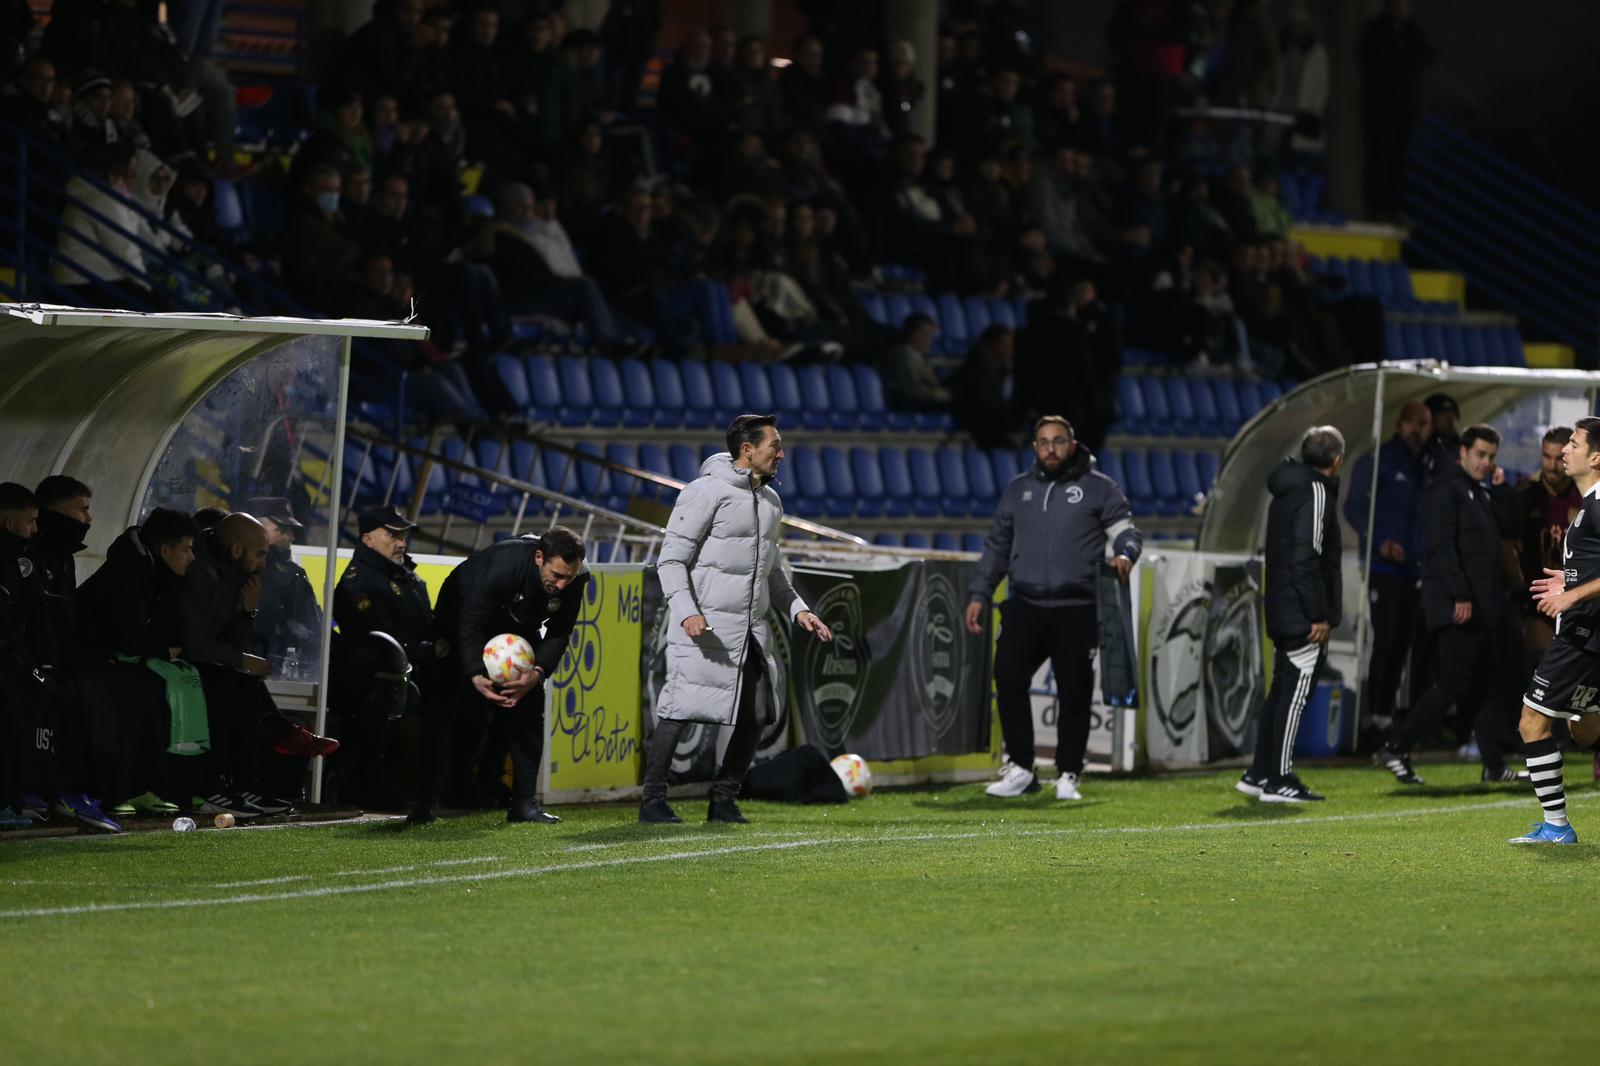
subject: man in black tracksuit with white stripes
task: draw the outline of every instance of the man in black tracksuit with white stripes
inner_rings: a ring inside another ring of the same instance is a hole
[[[1034,674],[1048,657],[1054,669],[1059,702],[1056,799],[1077,800],[1091,718],[1094,658],[1098,644],[1097,581],[1110,544],[1113,566],[1124,581],[1138,559],[1143,541],[1123,492],[1110,477],[1095,469],[1091,453],[1076,441],[1071,424],[1061,416],[1045,416],[1034,427],[1035,468],[1014,478],[1002,493],[971,590],[965,620],[969,632],[981,633],[982,614],[1002,578],[1009,578],[1009,598],[1001,605],[1002,619],[994,666],[1001,727],[1010,764],[987,792],[990,796],[1013,798],[1040,789],[1034,769],[1034,734],[1030,690]]]
[[[1302,712],[1312,694],[1331,630],[1339,624],[1342,606],[1341,537],[1336,510],[1338,478],[1344,455],[1343,436],[1331,425],[1310,428],[1302,439],[1299,459],[1287,458],[1267,479],[1272,499],[1269,506],[1265,551],[1266,616],[1268,633],[1274,644],[1274,678],[1258,726],[1256,750],[1251,767],[1235,786],[1239,791],[1270,803],[1305,803],[1324,799],[1305,786],[1293,771],[1292,754]]]

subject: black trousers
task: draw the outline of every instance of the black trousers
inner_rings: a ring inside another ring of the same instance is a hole
[[[1370,578],[1370,600],[1373,643],[1369,660],[1365,699],[1370,715],[1392,717],[1399,684],[1417,625],[1420,605],[1420,592],[1415,578],[1373,573]]]
[[[513,708],[499,708],[486,701],[468,679],[456,680],[453,693],[439,699],[425,698],[417,805],[436,807],[447,786],[452,793],[469,793],[482,778],[498,777],[497,768],[508,747],[513,767],[513,799],[530,799],[536,797],[544,737],[544,685],[529,691]],[[425,691],[429,698],[440,686]],[[486,736],[491,750],[485,753]]]
[[[228,667],[209,664],[197,664],[206,703],[211,745],[202,779],[190,784],[191,793],[199,796],[218,791],[229,793],[261,787],[259,765],[260,749],[268,742],[288,733],[294,726],[275,706],[263,679]],[[282,791],[281,785],[263,791]]]
[[[1097,610],[1093,605],[1042,607],[1014,597],[1001,604],[1002,621],[995,657],[995,682],[1005,750],[1013,763],[1024,768],[1033,767],[1035,742],[1030,691],[1034,674],[1047,658],[1053,667],[1058,697],[1056,765],[1063,772],[1082,773],[1090,723],[1094,678],[1094,657],[1099,641]]]
[[[77,684],[85,716],[91,794],[114,804],[149,791],[169,800],[166,750],[171,738],[171,716],[164,681],[141,664],[109,663],[89,667],[80,673]],[[196,757],[180,757],[192,762]]]
[[[1281,778],[1293,772],[1293,748],[1303,710],[1314,692],[1316,673],[1326,652],[1326,645],[1306,642],[1290,647],[1282,643],[1275,643],[1273,680],[1258,726],[1256,749],[1251,766],[1251,775],[1262,780]]]
[[[1504,627],[1473,624],[1442,626],[1430,635],[1438,670],[1436,682],[1417,700],[1406,719],[1397,725],[1389,745],[1402,754],[1410,752],[1415,745],[1435,735],[1452,705],[1457,705],[1463,714],[1473,714],[1474,732],[1485,767],[1502,767],[1512,744],[1508,726],[1518,712],[1516,700],[1506,702],[1504,681],[1500,675],[1506,659],[1500,646],[1505,632]]]
[[[713,783],[711,794],[713,799],[736,799],[757,749],[761,730],[757,701],[760,685],[765,676],[765,660],[752,632],[747,638],[746,659],[740,679],[740,688],[733,731],[724,755],[722,766]],[[665,799],[672,756],[685,730],[695,724],[687,721],[658,719],[647,750],[642,791],[644,800]]]

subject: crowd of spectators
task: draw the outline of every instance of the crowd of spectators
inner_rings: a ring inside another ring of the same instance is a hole
[[[914,46],[886,36],[881,12],[839,14],[793,43],[739,36],[727,26],[689,27],[663,64],[659,4],[613,3],[599,29],[569,28],[558,3],[377,1],[372,20],[348,36],[317,86],[318,118],[286,169],[284,231],[257,234],[246,265],[270,260],[291,297],[320,314],[418,318],[434,331],[430,343],[391,345],[387,361],[413,372],[413,397],[434,418],[508,413],[490,368],[520,319],[533,318],[602,352],[739,360],[848,359],[882,364],[892,399],[911,407],[956,403],[963,423],[986,439],[1009,437],[1038,403],[1054,411],[1078,404],[1089,428],[1111,423],[1122,342],[1167,352],[1175,360],[1264,375],[1306,375],[1345,361],[1349,340],[1289,231],[1275,183],[1279,168],[1318,165],[1328,60],[1301,2],[1275,24],[1266,3],[1121,2],[1107,25],[1115,62],[1094,78],[1038,50],[1025,4],[953,4],[939,34],[935,85],[920,83]],[[220,4],[172,2],[167,23],[143,0],[61,0],[37,53],[21,64],[5,114],[37,136],[69,148],[118,197],[153,208],[196,238],[221,240],[205,179],[232,165],[231,115],[209,59]],[[913,268],[926,290],[1036,301],[1035,338],[987,336],[968,352],[911,324],[896,331],[867,314],[860,288],[881,282],[884,263]],[[142,248],[96,227],[139,221],[80,180],[69,196],[95,210],[67,213],[52,277],[86,301],[125,285],[150,294]],[[965,354],[964,378],[1015,361],[1001,399],[943,381]],[[1292,122],[1215,121],[1193,106],[1207,103],[1281,111]],[[1035,394],[1014,386],[1019,381],[1095,384],[1093,389]],[[936,105],[935,137],[917,133],[916,110],[930,96]],[[228,298],[249,302],[249,277],[227,276]],[[72,235],[86,229],[115,256],[100,257]]]

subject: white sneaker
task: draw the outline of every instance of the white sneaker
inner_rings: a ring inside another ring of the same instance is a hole
[[[1039,791],[1040,787],[1036,774],[1033,770],[1023,768],[1014,764],[1009,764],[1003,769],[1000,779],[986,788],[986,794],[994,797],[1013,798],[1028,793]]]
[[[1074,801],[1082,798],[1078,787],[1079,775],[1072,773],[1062,772],[1057,779],[1055,788],[1057,800]]]

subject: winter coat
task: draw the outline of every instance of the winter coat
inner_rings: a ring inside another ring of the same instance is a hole
[[[443,648],[434,639],[434,614],[425,582],[415,573],[416,563],[407,555],[404,564],[397,564],[362,543],[355,548],[352,559],[335,588],[334,618],[341,634],[347,637],[373,632],[383,632],[399,642],[413,664],[431,662]]]
[[[1269,505],[1265,549],[1266,614],[1268,634],[1274,642],[1288,650],[1304,645],[1314,624],[1323,623],[1336,628],[1342,617],[1341,534],[1334,505],[1338,492],[1338,479],[1328,477],[1295,459],[1287,459],[1270,474],[1267,485],[1273,499]]]
[[[809,609],[793,588],[780,563],[779,543],[783,510],[777,491],[735,468],[729,454],[716,454],[703,462],[700,477],[683,489],[670,516],[657,570],[670,613],[667,653],[667,680],[655,707],[656,718],[732,725],[736,718],[740,677],[747,653],[764,655],[768,678],[778,676],[766,614],[770,605],[790,620]],[[684,620],[703,614],[709,627],[699,638],[690,638],[683,628]],[[753,632],[757,647],[747,648],[747,637]]]
[[[1132,522],[1130,508],[1121,490],[1111,478],[1095,469],[1090,450],[1080,445],[1055,479],[1048,478],[1040,468],[1016,476],[1004,490],[984,546],[983,555],[969,590],[970,599],[987,602],[1002,578],[1009,576],[1011,596],[1045,607],[1094,604],[1097,597],[1097,582],[1108,539],[1116,553],[1137,562],[1142,546],[1142,535]]]
[[[79,176],[69,180],[66,191],[68,198],[57,240],[58,257],[51,264],[51,281],[63,285],[80,285],[94,280],[113,281],[127,278],[142,283],[146,270],[142,249],[133,238],[140,230],[141,218],[128,199],[110,195]]]
[[[1375,510],[1373,514],[1373,549],[1371,573],[1414,578],[1420,573],[1422,549],[1420,506],[1426,475],[1422,458],[1411,450],[1397,435],[1377,449],[1378,475]],[[1345,517],[1364,543],[1371,499],[1374,455],[1369,453],[1356,462],[1350,481],[1350,488],[1344,509]],[[1391,540],[1401,545],[1405,553],[1403,562],[1388,561],[1377,554],[1378,547]]]
[[[1423,494],[1421,518],[1423,534],[1422,605],[1427,629],[1431,631],[1451,624],[1455,603],[1471,602],[1473,613],[1470,625],[1493,625],[1493,613],[1501,607],[1507,587],[1502,567],[1502,541],[1507,538],[1508,519],[1502,507],[1515,507],[1514,486],[1502,486],[1502,493],[1483,488],[1456,464],[1436,476]]]
[[[543,587],[533,557],[539,549],[539,537],[527,535],[482,549],[452,570],[441,586],[435,616],[435,633],[446,643],[445,655],[453,651],[464,679],[487,674],[482,651],[491,638],[503,633],[515,633],[527,639],[534,649],[535,661],[546,679],[555,673],[566,650],[591,574],[582,569],[560,593],[550,596]]]
[[[244,611],[240,594],[249,576],[229,558],[212,531],[206,531],[195,544],[195,559],[182,580],[179,612],[182,658],[192,663],[243,668],[246,654],[253,654],[256,638],[253,617]]]
[[[167,659],[170,648],[181,646],[171,598],[178,588],[180,579],[165,563],[151,553],[139,536],[139,527],[130,527],[109,546],[104,564],[77,589],[75,599],[76,637],[74,650],[80,663],[101,662],[115,655]]]

